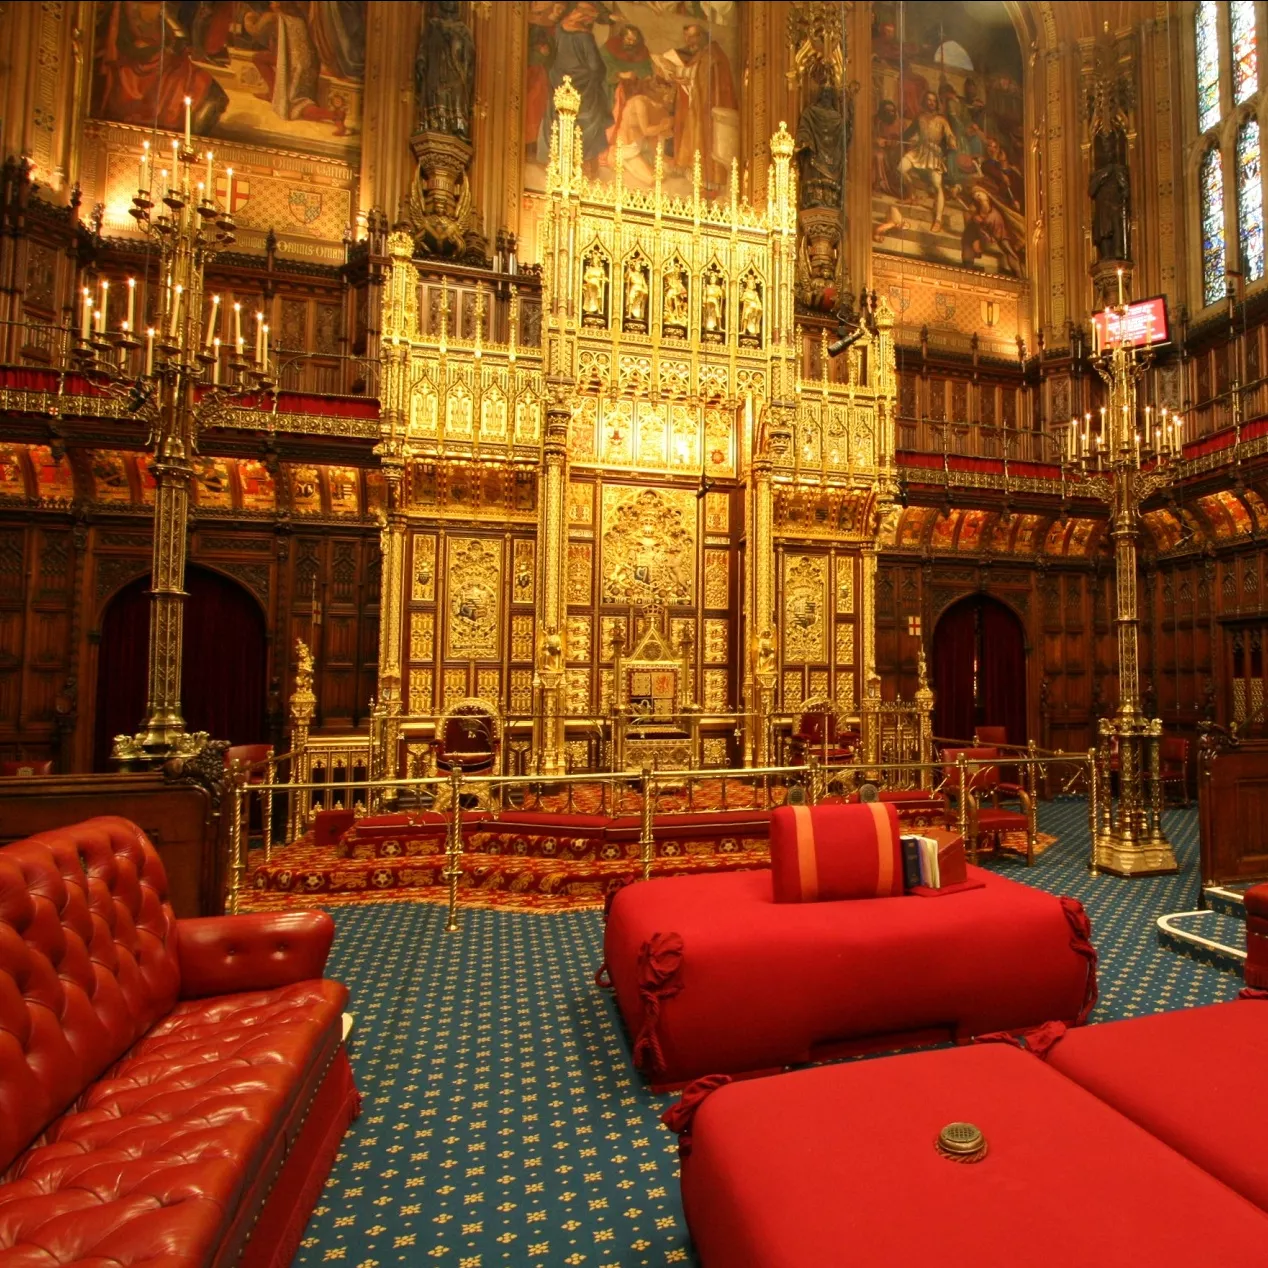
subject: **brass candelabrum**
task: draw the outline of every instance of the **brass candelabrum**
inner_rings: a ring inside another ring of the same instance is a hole
[[[129,210],[143,234],[157,246],[158,272],[148,303],[137,304],[137,278],[126,279],[126,317],[112,329],[109,280],[101,279],[95,292],[85,287],[79,332],[72,353],[77,369],[95,385],[126,399],[128,411],[148,422],[156,489],[153,536],[146,711],[137,734],[115,736],[112,757],[129,765],[152,764],[197,753],[208,740],[204,732],[187,733],[181,707],[184,586],[190,486],[200,427],[231,403],[272,389],[269,330],[262,313],[256,313],[253,357],[247,357],[240,303],[233,303],[233,336],[228,342],[221,339],[220,296],[205,300],[204,283],[208,261],[235,241],[232,208],[233,172],[228,168],[224,206],[216,198],[214,154],[197,154],[192,148],[187,97],[185,140],[171,139],[170,167],[159,167],[147,140],[139,160],[138,188]],[[150,312],[144,328],[137,320],[138,306]]]
[[[1098,344],[1092,361],[1108,388],[1108,404],[1061,429],[1063,482],[1076,494],[1097,497],[1109,505],[1116,566],[1116,623],[1119,677],[1119,704],[1114,716],[1100,720],[1097,746],[1100,786],[1110,792],[1117,774],[1119,795],[1100,798],[1093,830],[1093,869],[1124,876],[1152,875],[1177,871],[1176,855],[1163,830],[1160,768],[1161,720],[1143,716],[1139,684],[1138,545],[1144,502],[1174,478],[1173,462],[1181,456],[1180,421],[1165,409],[1138,408],[1138,388],[1151,359],[1152,329],[1142,350],[1128,341],[1127,307],[1120,303],[1106,311],[1106,326],[1116,335]]]

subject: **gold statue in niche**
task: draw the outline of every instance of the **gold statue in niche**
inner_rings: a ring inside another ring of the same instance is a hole
[[[702,296],[702,336],[706,341],[721,342],[725,339],[726,321],[726,300],[724,279],[719,269],[715,266],[705,275]]]
[[[607,282],[608,275],[606,260],[597,250],[591,252],[585,259],[582,280],[582,300],[583,326],[604,326],[605,322]]]
[[[762,297],[755,274],[749,273],[741,280],[740,307],[740,343],[745,346],[760,347],[762,331],[763,315]]]
[[[644,334],[647,328],[647,315],[649,292],[647,264],[638,257],[630,260],[626,266],[624,324],[625,328]]]
[[[685,335],[688,318],[688,304],[689,296],[687,276],[685,270],[675,264],[666,272],[664,280],[663,311],[663,327],[667,330],[671,328],[679,330]]]

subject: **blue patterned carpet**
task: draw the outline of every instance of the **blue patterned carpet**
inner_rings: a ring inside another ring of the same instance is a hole
[[[676,1142],[657,1119],[672,1097],[650,1095],[634,1072],[609,997],[591,984],[601,953],[601,915],[596,912],[537,914],[474,910],[462,913],[460,933],[445,935],[443,909],[421,904],[339,909],[335,914],[339,930],[329,972],[349,984],[356,1023],[350,1049],[366,1107],[347,1137],[295,1263],[309,1266],[338,1260],[362,1268],[431,1262],[451,1268],[575,1265],[604,1268],[693,1262],[678,1196]],[[1156,944],[1154,922],[1159,914],[1198,906],[1196,810],[1169,812],[1167,827],[1183,864],[1179,876],[1132,881],[1088,876],[1086,803],[1070,800],[1042,805],[1039,828],[1060,838],[1031,869],[1004,859],[1000,872],[1085,902],[1100,955],[1101,1000],[1093,1021],[1180,1008],[1234,997],[1240,979],[1165,951]]]

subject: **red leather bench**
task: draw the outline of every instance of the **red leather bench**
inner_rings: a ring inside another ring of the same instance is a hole
[[[1096,1000],[1095,956],[1082,906],[971,866],[968,879],[981,887],[937,897],[866,898],[840,902],[775,903],[770,870],[653,879],[624,887],[613,898],[605,933],[605,964],[639,1067],[657,1088],[671,1088],[707,1074],[761,1073],[830,1056],[1028,1028],[1054,1017],[1081,1023]]]
[[[1268,1215],[1103,1101],[1031,1055],[999,1043],[824,1067],[717,1087],[715,1078],[693,1086],[664,1118],[680,1135],[682,1199],[688,1226],[703,1268],[821,1268],[829,1263],[874,1268],[924,1264],[970,1264],[982,1268],[1146,1265],[1163,1268],[1251,1263],[1268,1236]],[[945,1157],[934,1145],[944,1127],[953,1122],[971,1123],[983,1132],[988,1152],[975,1163]],[[1236,1106],[1210,1104],[1208,1113],[1236,1112]],[[1186,1072],[1194,1085],[1210,1062]]]
[[[342,1040],[346,987],[321,977],[335,930],[325,913],[302,912],[176,920],[167,899],[164,869],[145,833],[125,819],[106,816],[28,838],[0,850],[0,1262],[18,1264],[284,1265],[289,1263],[359,1100]]]

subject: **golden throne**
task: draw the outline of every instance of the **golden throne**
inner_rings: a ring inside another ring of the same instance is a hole
[[[666,631],[663,610],[652,610],[634,648],[627,654],[619,629],[614,638],[613,767],[617,770],[650,768],[654,770],[695,769],[699,764],[699,710],[690,696],[691,666],[688,641],[675,650]]]
[[[467,697],[451,702],[437,722],[432,748],[432,764],[435,775],[447,776],[455,772],[461,776],[497,774],[501,735],[499,716],[495,705],[481,698]],[[490,784],[465,786],[462,793],[463,809],[495,809]],[[435,809],[447,810],[451,799],[450,788],[444,786],[438,790]]]

